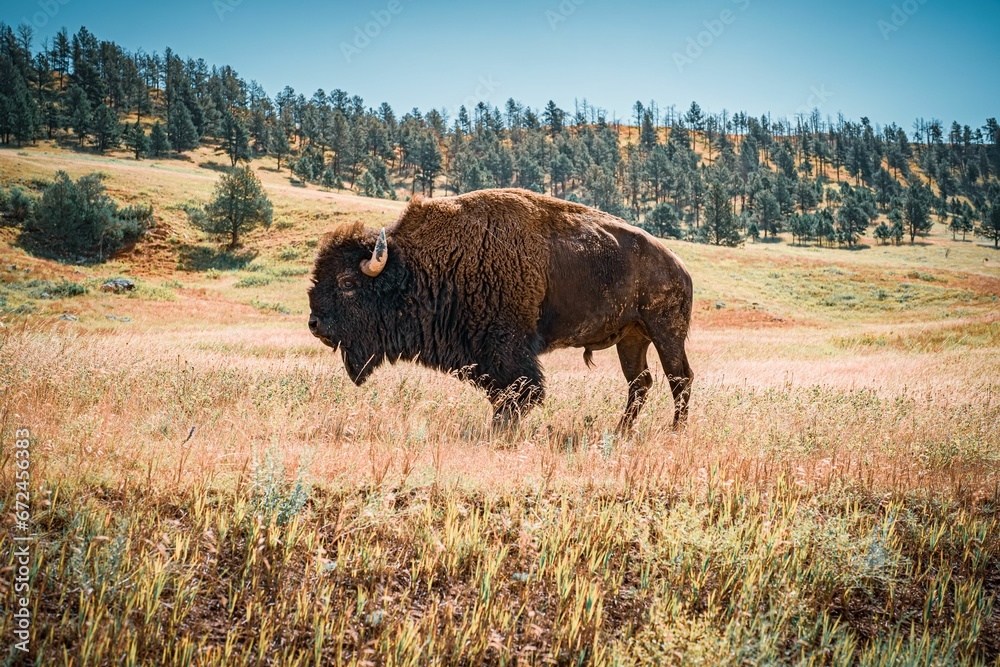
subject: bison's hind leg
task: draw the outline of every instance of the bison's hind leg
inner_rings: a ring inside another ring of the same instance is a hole
[[[628,397],[624,413],[618,425],[618,431],[624,433],[630,430],[644,404],[648,391],[652,384],[652,379],[647,362],[647,351],[651,341],[637,330],[633,330],[617,343],[617,351],[622,369],[629,386]]]
[[[665,335],[661,331],[652,335],[653,343],[656,348],[673,395],[675,407],[673,426],[675,430],[682,428],[687,424],[688,410],[693,374],[684,349],[684,335]]]

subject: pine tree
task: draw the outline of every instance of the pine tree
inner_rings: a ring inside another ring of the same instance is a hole
[[[647,187],[653,191],[653,200],[654,204],[658,204],[662,201],[664,192],[666,189],[666,182],[671,170],[670,158],[667,148],[662,145],[656,145],[650,153],[645,165]]]
[[[892,177],[888,171],[880,167],[876,172],[874,178],[874,186],[876,194],[876,199],[880,207],[884,210],[890,202],[898,187],[896,181]]]
[[[363,196],[370,197],[376,197],[378,194],[378,187],[372,175],[369,171],[366,171],[362,177],[359,186],[360,191]]]
[[[793,239],[793,244],[797,238],[800,244],[805,242],[813,237],[815,230],[815,220],[813,214],[798,214],[791,217],[787,223]]]
[[[966,210],[961,217],[961,230],[964,242],[968,233],[972,233],[975,228],[974,219],[973,219],[971,210]]]
[[[78,138],[79,145],[82,146],[85,139],[90,133],[93,120],[93,114],[89,99],[81,88],[73,86],[69,91],[67,98],[67,107],[69,122]]]
[[[150,139],[146,134],[137,119],[135,123],[128,126],[124,134],[124,142],[127,148],[133,152],[136,160],[139,160],[149,152],[151,144]]]
[[[187,105],[178,99],[171,102],[167,123],[167,131],[172,148],[179,153],[187,150],[191,150],[197,147],[199,143],[199,135]]]
[[[249,134],[244,124],[233,114],[228,112],[223,115],[221,131],[223,148],[231,160],[231,166],[235,166],[240,160],[250,162]]]
[[[884,222],[880,222],[873,231],[874,238],[879,241],[880,244],[886,244],[892,237],[892,232],[889,226]]]
[[[312,159],[308,155],[304,155],[290,163],[290,168],[293,173],[303,184],[307,184],[316,178],[316,173]],[[333,178],[339,178],[335,170],[331,169],[327,169]],[[326,179],[323,184],[328,187],[332,183],[332,179]]]
[[[230,239],[229,248],[237,248],[241,236],[259,226],[269,227],[273,217],[273,208],[258,179],[249,166],[234,168],[220,179],[216,186],[213,198],[205,208],[205,217],[192,219],[205,231],[211,234],[225,235]]]
[[[543,112],[543,119],[548,126],[550,136],[555,136],[563,132],[565,112],[558,107],[553,100],[549,100]]]
[[[287,136],[281,126],[272,128],[269,137],[269,144],[268,149],[275,157],[277,161],[277,169],[280,173],[281,167],[281,160],[290,153],[290,147]]]
[[[651,114],[648,111],[643,114],[640,136],[640,145],[647,151],[651,150],[658,144],[658,138],[656,129],[654,126]]]
[[[688,111],[684,116],[684,120],[691,131],[690,136],[691,143],[690,147],[693,151],[697,146],[697,133],[703,130],[705,125],[704,115],[700,106],[693,100]]]
[[[450,177],[457,193],[464,193],[493,186],[489,172],[483,167],[482,163],[471,150],[463,148],[458,151],[454,158],[450,173]]]
[[[109,149],[117,147],[120,141],[122,132],[121,124],[118,119],[116,112],[106,105],[102,104],[98,108],[94,115],[93,122],[93,133],[97,146],[98,152],[102,153]]]
[[[819,203],[819,196],[815,187],[808,179],[800,179],[797,184],[795,190],[795,199],[801,213],[805,213],[815,208]]]
[[[742,236],[740,232],[738,220],[734,214],[732,202],[724,184],[719,180],[714,180],[709,184],[705,207],[704,222],[700,229],[700,234],[704,241],[716,245],[736,246],[742,243]]]
[[[704,116],[701,108],[696,101],[692,101],[688,111],[685,115],[685,120],[688,126],[695,131],[701,131],[704,126]]]
[[[566,195],[567,182],[573,174],[573,163],[569,156],[562,152],[554,156],[550,164],[550,178],[551,188],[553,195],[559,195],[561,190],[562,197]],[[510,176],[513,176],[513,159],[508,155],[508,159],[510,163]],[[510,178],[506,178],[503,187],[510,183]]]
[[[8,71],[0,71],[0,132],[4,141],[8,143],[11,136],[21,145],[34,140],[41,121],[39,110],[28,89],[27,84],[19,73],[10,71],[10,67],[2,67],[6,64],[0,59],[0,67]]]
[[[395,191],[391,184],[386,163],[380,157],[370,157],[366,162],[366,176],[370,176],[374,185],[374,196],[392,199],[396,198]]]
[[[956,213],[951,216],[948,228],[953,234],[953,241],[957,240],[957,233],[962,232],[962,218],[960,214]]]
[[[852,247],[856,244],[860,236],[865,232],[877,215],[876,207],[869,191],[863,188],[852,188],[844,183],[845,193],[841,207],[837,212],[837,230],[840,240]]]
[[[334,171],[331,167],[327,166],[322,172],[319,181],[322,186],[330,189],[343,190],[345,186],[340,176],[336,175]],[[312,165],[311,161],[307,160],[306,163]]]
[[[781,213],[778,201],[771,191],[766,190],[757,195],[755,202],[755,216],[758,227],[765,235],[770,234],[772,238],[781,230]]]
[[[614,214],[620,211],[619,194],[613,176],[596,164],[591,164],[583,176],[583,186],[588,195],[589,204],[604,211]]]
[[[655,236],[666,238],[683,238],[683,231],[680,224],[681,220],[675,209],[672,205],[665,203],[661,203],[654,208],[646,217],[643,224],[641,226]]]
[[[889,238],[897,245],[901,244],[904,233],[904,228],[901,210],[902,206],[902,201],[898,199],[894,199],[887,217],[891,225],[889,226],[890,232]]]
[[[985,238],[994,241],[994,248],[1000,248],[1000,199],[992,201],[992,204],[983,216],[983,218],[978,229],[978,235]]]
[[[930,217],[932,193],[929,188],[921,184],[916,184],[907,189],[902,211],[904,223],[912,245],[917,235],[926,236],[934,225]]]
[[[417,161],[422,192],[432,197],[434,188],[434,179],[440,174],[442,167],[442,155],[436,135],[432,132],[427,132],[420,138],[418,146]]]
[[[901,245],[904,234],[904,230],[901,218],[900,220],[895,220],[891,228],[891,236],[893,240],[896,245]]]
[[[151,129],[149,140],[150,140],[149,155],[154,158],[160,158],[164,156],[171,150],[171,146],[168,135],[159,121],[155,121]]]
[[[350,187],[354,187],[355,182],[366,155],[365,134],[363,129],[359,123],[355,123],[350,128],[346,138],[346,149],[341,160],[341,169],[347,172]],[[438,140],[430,133],[436,148]],[[438,147],[439,171],[441,154]]]

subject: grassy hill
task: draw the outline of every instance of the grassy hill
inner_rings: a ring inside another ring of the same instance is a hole
[[[201,664],[492,664],[645,664],[994,664],[1000,655],[1000,477],[1000,254],[980,244],[954,242],[940,224],[918,245],[878,246],[853,251],[794,246],[788,239],[729,248],[669,240],[695,277],[696,303],[689,353],[695,374],[691,424],[683,434],[668,430],[672,408],[662,371],[651,356],[656,383],[633,437],[611,435],[627,391],[613,349],[598,353],[590,370],[574,349],[545,356],[549,398],[511,438],[490,433],[488,405],[480,393],[454,379],[406,364],[380,369],[362,389],[351,385],[337,358],[306,330],[308,273],[320,235],[342,220],[387,225],[405,204],[293,185],[266,159],[252,162],[275,207],[275,225],[247,236],[243,249],[228,253],[189,225],[184,207],[207,201],[225,160],[204,147],[185,160],[144,161],[80,154],[43,143],[38,148],[0,151],[0,183],[43,181],[61,168],[74,177],[99,170],[117,201],[153,203],[157,227],[142,241],[105,264],[76,265],[31,257],[16,245],[16,230],[0,227],[0,434],[4,508],[14,507],[14,431],[29,428],[35,560],[32,638],[39,662]],[[126,296],[99,291],[99,284],[115,275],[133,278],[140,288]],[[4,614],[0,632],[10,637],[13,621]]]

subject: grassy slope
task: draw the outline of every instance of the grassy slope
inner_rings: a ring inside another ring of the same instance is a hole
[[[242,257],[223,256],[188,225],[180,205],[208,199],[220,159],[203,150],[187,162],[103,159],[46,148],[0,152],[0,180],[47,178],[59,167],[76,176],[99,169],[118,200],[153,200],[160,226],[154,237],[106,266],[74,267],[28,257],[8,242],[0,245],[0,278],[8,308],[31,307],[33,314],[1,316],[0,478],[11,494],[13,429],[32,427],[39,572],[34,581],[34,647],[49,660],[115,663],[131,652],[144,662],[218,664],[243,662],[427,662],[573,661],[580,656],[597,663],[745,661],[879,663],[895,652],[903,665],[931,657],[944,665],[1000,656],[1000,619],[989,597],[1000,592],[998,372],[1000,256],[982,245],[954,243],[939,229],[922,245],[842,251],[759,243],[732,250],[671,241],[696,278],[697,302],[690,351],[697,378],[691,424],[684,435],[670,433],[662,372],[633,439],[610,437],[626,391],[612,350],[596,354],[597,369],[586,370],[576,350],[546,356],[551,396],[511,441],[497,441],[485,430],[489,410],[479,393],[441,375],[406,365],[380,370],[362,390],[348,383],[338,361],[304,331],[306,272],[316,240],[334,221],[360,219],[375,226],[392,220],[402,204],[289,186],[286,176],[254,162],[276,206],[276,229],[252,234]],[[65,279],[91,286],[87,295],[47,301],[25,281]],[[102,278],[122,274],[138,279],[139,293],[120,297],[95,290]]]

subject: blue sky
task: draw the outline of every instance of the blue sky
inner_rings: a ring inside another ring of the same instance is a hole
[[[168,45],[183,56],[202,57],[210,64],[230,64],[247,80],[256,79],[272,96],[287,84],[309,97],[315,90],[341,88],[362,96],[370,107],[387,100],[400,114],[413,107],[457,109],[458,105],[483,99],[500,107],[510,96],[538,109],[550,98],[569,111],[579,97],[620,117],[629,117],[635,99],[686,109],[694,99],[709,111],[736,110],[790,117],[800,110],[817,106],[823,115],[869,116],[874,123],[897,122],[908,130],[917,116],[978,125],[1000,114],[998,86],[1000,3],[932,0],[819,1],[715,0],[696,2],[637,0],[509,0],[505,2],[410,0],[363,0],[356,2],[266,2],[262,0],[178,0],[168,2],[61,0],[5,1],[0,18],[9,23],[34,22],[39,41],[65,25],[72,33],[84,24],[101,39],[112,39],[128,48],[162,52]]]

